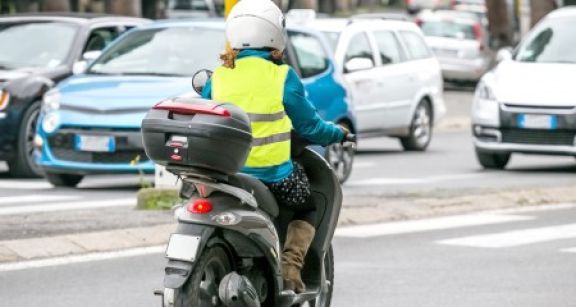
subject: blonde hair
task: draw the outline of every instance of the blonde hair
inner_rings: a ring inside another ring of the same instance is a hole
[[[223,62],[223,66],[230,69],[234,69],[235,67],[235,62],[237,58],[240,51],[232,48],[228,42],[225,45],[225,50],[220,55],[220,60]],[[276,49],[275,49],[270,52],[270,55],[273,61],[278,61],[282,60],[284,56],[283,52]]]

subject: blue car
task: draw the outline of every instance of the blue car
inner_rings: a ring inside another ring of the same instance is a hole
[[[178,21],[165,21],[148,25],[128,32],[107,48],[99,58],[95,60],[85,72],[68,78],[44,96],[35,143],[39,149],[38,163],[44,169],[47,180],[54,185],[74,187],[88,174],[150,173],[154,172],[154,164],[145,156],[140,133],[140,124],[148,109],[158,102],[170,97],[196,94],[191,89],[191,76],[197,71],[204,68],[213,69],[219,65],[218,55],[224,48],[224,23],[219,21],[188,22]],[[327,42],[319,32],[303,28],[291,27],[288,32],[289,44],[286,61],[292,65],[302,77],[308,94],[323,118],[346,125],[354,132],[356,128],[354,115],[348,102],[346,92],[335,71]],[[353,150],[335,144],[326,151],[326,157],[337,170],[342,180],[347,178],[352,168]]]

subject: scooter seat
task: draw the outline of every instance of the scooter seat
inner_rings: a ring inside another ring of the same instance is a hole
[[[251,176],[243,174],[237,174],[230,177],[228,181],[229,184],[245,190],[251,193],[255,198],[258,204],[259,208],[270,215],[271,217],[276,218],[279,214],[279,208],[274,196],[269,190],[266,185],[259,180]]]

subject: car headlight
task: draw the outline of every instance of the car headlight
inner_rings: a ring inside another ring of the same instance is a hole
[[[42,125],[43,130],[47,133],[52,133],[58,128],[60,119],[58,113],[52,112],[53,113],[49,113],[43,118]]]
[[[0,90],[0,111],[2,111],[6,109],[10,100],[10,95],[7,91],[3,90]]]
[[[478,86],[475,93],[474,97],[473,110],[472,115],[474,124],[479,124],[484,126],[488,126],[499,127],[499,104],[492,88],[482,81]]]
[[[58,89],[53,89],[44,94],[43,101],[42,110],[46,113],[57,110],[60,108],[61,95]]]

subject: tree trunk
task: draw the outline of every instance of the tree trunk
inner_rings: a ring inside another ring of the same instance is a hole
[[[490,47],[497,50],[503,47],[512,45],[512,36],[509,17],[508,16],[508,8],[505,0],[486,0],[487,12],[489,24],[490,40]]]
[[[141,0],[108,0],[109,11],[111,14],[120,15],[134,16],[139,17],[142,13],[141,4]]]
[[[70,1],[68,0],[43,0],[41,1],[41,5],[40,7],[41,11],[63,12],[69,12],[70,10]]]
[[[316,0],[292,0],[291,3],[290,8],[299,9],[309,9],[318,10],[318,1]]]
[[[335,12],[335,0],[318,0],[319,4],[319,11],[323,13],[331,14]]]
[[[336,11],[342,12],[346,12],[350,10],[350,0],[335,0]]]
[[[531,12],[531,26],[533,26],[551,11],[557,8],[556,2],[553,0],[530,0]]]
[[[38,5],[37,1],[33,0],[13,0],[14,3],[16,11],[20,13],[23,12],[37,12],[38,10]]]

